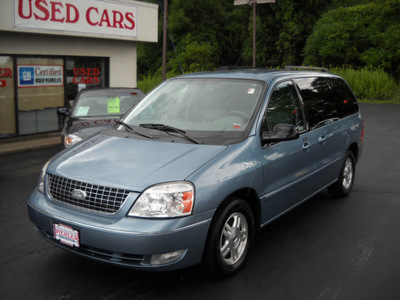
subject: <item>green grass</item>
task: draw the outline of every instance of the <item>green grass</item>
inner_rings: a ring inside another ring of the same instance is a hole
[[[400,86],[393,77],[392,77],[382,69],[370,68],[357,69],[343,67],[341,68],[336,68],[330,69],[330,72],[337,74],[344,78],[350,86],[360,102],[373,103],[395,103],[400,104]]]

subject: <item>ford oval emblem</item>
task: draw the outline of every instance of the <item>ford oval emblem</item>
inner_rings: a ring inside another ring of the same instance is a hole
[[[73,191],[72,189],[71,195],[74,199],[79,200],[83,200],[85,199],[87,195],[86,192],[78,189],[74,189]]]

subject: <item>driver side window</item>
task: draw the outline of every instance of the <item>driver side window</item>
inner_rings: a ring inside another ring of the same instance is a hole
[[[291,81],[287,81],[279,84],[275,87],[269,100],[265,119],[264,130],[269,132],[273,132],[275,125],[280,124],[288,124],[296,126],[297,130],[300,132],[305,129],[305,124],[301,106],[300,101],[294,86]]]

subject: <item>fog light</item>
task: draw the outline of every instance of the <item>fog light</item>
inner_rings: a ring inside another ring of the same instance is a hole
[[[182,249],[182,250],[175,251],[167,253],[162,254],[158,254],[152,255],[150,265],[161,265],[170,263],[175,261],[181,258],[186,253],[186,249]]]

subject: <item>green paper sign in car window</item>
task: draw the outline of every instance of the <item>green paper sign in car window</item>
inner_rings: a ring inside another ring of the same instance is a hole
[[[107,113],[110,114],[120,113],[120,101],[119,97],[114,97],[116,98],[108,98],[107,101]]]

